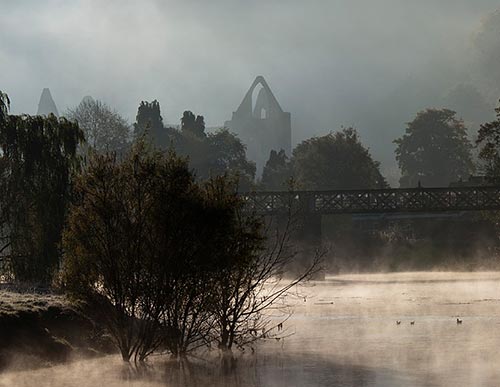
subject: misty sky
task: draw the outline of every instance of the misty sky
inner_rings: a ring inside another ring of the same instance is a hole
[[[79,103],[85,94],[104,100],[133,122],[139,101],[159,99],[165,122],[176,123],[186,108],[204,116],[209,126],[222,125],[236,108],[256,75],[264,75],[284,110],[292,112],[293,142],[345,126],[358,126],[364,141],[387,169],[394,162],[392,139],[403,132],[405,123],[420,109],[442,103],[441,99],[457,82],[457,78],[467,78],[467,66],[472,38],[484,17],[499,7],[498,0],[410,0],[240,1],[83,0],[79,1],[0,0],[0,89],[8,93],[12,100],[12,113],[35,113],[42,88],[49,87],[60,112]]]

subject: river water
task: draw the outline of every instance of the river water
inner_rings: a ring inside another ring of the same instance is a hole
[[[198,359],[193,366],[184,366],[183,378],[162,362],[153,358],[149,369],[138,374],[121,363],[118,357],[113,356],[97,359],[75,361],[69,364],[25,372],[13,371],[0,374],[0,386],[53,386],[57,387],[112,386],[148,387],[185,385],[192,386],[383,386],[500,386],[500,273],[492,272],[473,273],[433,272],[334,276],[302,288],[293,300],[295,304],[293,316],[284,323],[285,339],[271,339],[256,347],[255,352],[240,355],[236,374],[222,375],[211,366]],[[457,318],[462,320],[463,324],[457,324]]]

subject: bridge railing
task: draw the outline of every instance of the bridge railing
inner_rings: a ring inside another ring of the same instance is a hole
[[[461,211],[500,210],[500,187],[481,186],[477,187],[416,188],[404,189],[347,190],[324,191],[254,192],[240,194],[245,203],[245,210],[263,215],[274,215],[286,212],[291,208],[296,208],[298,211],[323,214],[369,213],[428,212]]]

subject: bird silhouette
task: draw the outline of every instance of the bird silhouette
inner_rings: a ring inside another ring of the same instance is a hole
[[[459,318],[458,317],[456,321],[457,325],[458,325],[462,324],[463,320]]]
[[[396,322],[397,325],[400,325],[401,323],[400,319],[399,321],[398,319]]]
[[[414,325],[415,323],[415,321],[412,321],[411,320],[410,325]]]

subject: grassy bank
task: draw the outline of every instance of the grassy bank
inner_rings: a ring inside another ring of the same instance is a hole
[[[68,361],[75,357],[88,356],[96,356],[110,351],[110,343],[99,328],[85,316],[83,312],[62,295],[46,292],[21,289],[6,288],[0,291],[0,370],[8,368],[33,368],[55,364]]]

